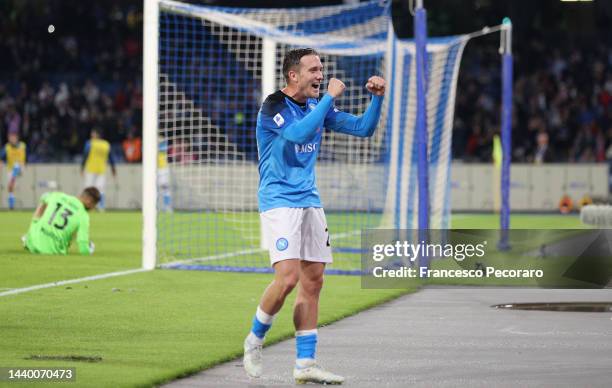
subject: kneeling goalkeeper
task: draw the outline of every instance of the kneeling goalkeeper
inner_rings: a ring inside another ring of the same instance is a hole
[[[102,196],[96,187],[88,187],[77,197],[60,192],[52,192],[46,193],[40,198],[40,203],[35,212],[27,233],[22,239],[26,249],[33,253],[40,254],[66,254],[75,235],[80,254],[88,255],[93,254],[94,246],[89,239],[89,226],[90,222],[88,211],[95,208]]]

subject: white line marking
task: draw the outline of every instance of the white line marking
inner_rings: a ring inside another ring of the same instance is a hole
[[[147,270],[140,268],[125,271],[115,272],[97,275],[90,276],[81,278],[66,280],[43,284],[22,288],[13,289],[9,291],[0,292],[0,297],[18,294],[36,290],[71,284],[108,278],[132,274],[147,271]]]
[[[576,335],[585,336],[591,336],[606,337],[610,335],[608,333],[592,332],[586,332],[578,331],[574,332],[568,331],[559,331],[551,330],[553,331],[529,332],[520,330],[514,326],[510,326],[499,330],[503,333],[518,335],[533,336],[547,336],[551,335],[560,336],[578,336]]]
[[[212,261],[231,257],[249,254],[256,253],[261,251],[265,251],[265,249],[257,248],[253,248],[251,249],[243,250],[214,255],[208,256],[201,258],[196,258],[176,261],[160,265],[161,268],[164,268],[176,265],[182,264],[186,264],[195,262],[199,262]]]
[[[238,256],[250,254],[267,251],[267,249],[255,248],[251,248],[253,249],[248,249],[220,254],[208,256],[200,258],[195,258],[183,260],[179,260],[168,263],[163,264],[158,267],[165,268],[172,267],[178,265],[183,265],[192,263],[197,262],[204,262],[218,260]],[[353,230],[355,231],[341,233],[337,234],[333,234],[330,236],[332,240],[339,239],[356,235],[361,233],[361,230]]]

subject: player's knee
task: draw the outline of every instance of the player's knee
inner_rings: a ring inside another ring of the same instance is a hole
[[[322,276],[317,278],[311,279],[307,279],[306,281],[302,281],[302,285],[301,285],[303,289],[305,294],[313,296],[315,296],[319,294],[322,288],[323,284],[323,278]]]
[[[280,278],[279,280],[282,292],[285,295],[287,295],[294,289],[298,282],[298,278],[297,274],[287,274]]]

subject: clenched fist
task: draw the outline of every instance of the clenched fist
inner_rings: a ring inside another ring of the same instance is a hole
[[[343,92],[345,89],[345,84],[341,81],[340,80],[335,78],[331,78],[329,81],[327,89],[327,93],[331,95],[332,97],[336,98],[340,96]]]
[[[385,80],[381,77],[377,76],[373,76],[368,79],[368,80],[365,86],[368,91],[373,94],[377,96],[383,96],[385,92],[386,83]]]

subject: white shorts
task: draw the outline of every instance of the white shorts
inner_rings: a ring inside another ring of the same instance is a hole
[[[170,173],[169,168],[163,168],[157,170],[157,183],[158,187],[169,187],[170,185]]]
[[[21,166],[20,166],[16,164],[11,169],[7,169],[6,182],[7,186],[8,185],[14,177],[15,181],[21,174],[22,170]]]
[[[260,213],[262,232],[266,245],[269,249],[271,264],[288,259],[298,259],[315,262],[332,263],[332,255],[326,219],[322,208],[277,208]]]
[[[84,188],[91,187],[91,186],[95,187],[102,193],[104,192],[105,180],[105,174],[95,174],[86,172],[84,175]]]

